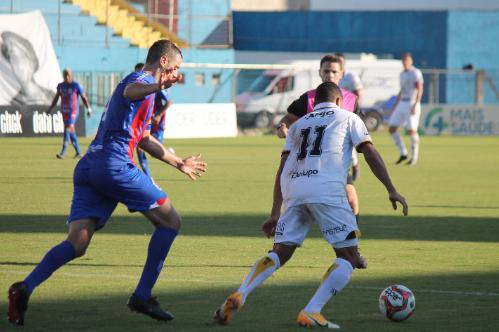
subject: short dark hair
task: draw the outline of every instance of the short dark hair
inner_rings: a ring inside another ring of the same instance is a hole
[[[325,102],[335,102],[338,98],[342,99],[342,93],[339,87],[335,83],[331,82],[326,82],[322,83],[317,87],[316,92],[314,104],[315,105]]]
[[[170,58],[174,58],[178,54],[182,55],[181,51],[176,44],[169,40],[165,39],[155,41],[152,46],[149,48],[146,60],[146,63],[150,64],[155,62],[159,60],[161,56],[166,55]]]
[[[329,54],[327,55],[325,55],[320,61],[320,69],[324,63],[329,62],[334,63],[338,63],[343,71],[344,67],[343,69],[343,61],[338,56]]]
[[[144,67],[144,63],[140,62],[136,64],[134,68],[135,71],[143,70],[141,69]]]
[[[409,58],[413,59],[413,57],[411,53],[409,52],[404,52],[402,55],[402,59],[407,57],[411,57]]]
[[[336,52],[335,54],[334,52],[334,55],[342,59],[345,59],[345,57],[344,53],[340,52]]]

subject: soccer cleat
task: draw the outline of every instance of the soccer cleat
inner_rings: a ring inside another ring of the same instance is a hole
[[[60,159],[64,159],[64,155],[60,154],[56,154],[56,158]]]
[[[8,312],[8,321],[13,324],[18,326],[24,325],[24,315],[27,309],[29,297],[27,286],[24,282],[16,282],[9,287],[8,294],[9,301]]]
[[[129,299],[127,303],[128,307],[131,311],[144,314],[156,320],[169,321],[174,319],[174,315],[168,311],[163,310],[160,306],[155,297],[152,297],[146,301],[140,300],[134,293]]]
[[[407,155],[401,155],[398,160],[397,160],[395,164],[399,164],[408,158]]]
[[[80,154],[75,154],[74,159],[81,159],[82,157],[82,155]]]
[[[225,325],[229,324],[232,320],[235,313],[238,309],[242,307],[243,303],[243,297],[242,293],[238,292],[234,292],[227,298],[219,309],[215,313],[213,319],[215,322],[221,325]]]
[[[340,329],[340,326],[329,321],[320,313],[311,313],[301,310],[297,318],[297,324],[303,327],[314,328],[316,327],[331,329]]]
[[[406,165],[411,166],[412,166],[416,165],[417,161],[413,159],[410,159],[406,164]]]

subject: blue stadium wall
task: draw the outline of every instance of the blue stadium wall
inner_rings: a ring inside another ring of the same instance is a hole
[[[499,44],[497,40],[499,33],[499,11],[351,11],[331,12],[291,11],[289,12],[234,12],[234,49],[239,50],[277,51],[343,52],[347,53],[368,52],[380,55],[390,54],[399,59],[404,51],[409,51],[414,55],[415,65],[421,68],[460,68],[466,64],[472,63],[476,69],[486,69],[498,72],[499,66]],[[462,82],[459,78],[445,81],[441,80],[440,99],[450,103],[474,103],[474,89],[470,89],[470,82]],[[485,102],[497,102],[496,98],[486,87]]]

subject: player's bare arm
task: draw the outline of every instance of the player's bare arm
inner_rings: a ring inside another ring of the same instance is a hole
[[[183,173],[187,175],[190,179],[195,180],[206,172],[207,164],[201,160],[201,155],[190,156],[184,159],[167,150],[160,142],[148,132],[147,130],[139,143],[140,148],[144,150],[154,157],[178,169]]]
[[[290,113],[288,113],[279,121],[277,136],[280,138],[286,138],[288,130],[289,127],[300,118],[294,114]]]
[[[415,101],[411,108],[411,114],[416,114],[416,108],[417,104],[421,102],[421,100],[423,93],[423,82],[421,81],[417,81],[415,85],[416,85],[417,93]]]
[[[49,114],[50,114],[53,108],[54,108],[58,101],[60,96],[60,93],[58,92],[57,91],[53,99],[51,104],[47,110],[46,112]]]
[[[284,166],[289,155],[289,151],[283,151],[281,158],[280,164],[277,172],[274,185],[273,196],[273,203],[270,215],[261,227],[265,235],[268,237],[274,236],[275,230],[276,225],[281,213],[281,209],[283,200],[280,183],[280,179]]]
[[[159,113],[153,116],[152,119],[153,124],[158,124],[160,120],[166,112],[167,110],[173,103],[171,100],[168,100],[166,104],[163,106],[162,107]]]
[[[379,153],[371,142],[363,142],[359,147],[359,151],[363,154],[365,159],[374,175],[376,176],[385,187],[389,194],[389,199],[392,203],[393,208],[396,210],[397,208],[396,202],[398,202],[402,205],[403,211],[402,211],[404,216],[407,216],[408,212],[408,206],[406,202],[404,197],[398,193],[392,183],[385,165]]]

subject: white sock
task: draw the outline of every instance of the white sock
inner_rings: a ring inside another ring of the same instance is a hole
[[[411,142],[411,158],[413,162],[416,162],[418,160],[419,150],[419,144],[420,138],[418,134],[417,133],[410,136]]]
[[[278,255],[271,251],[268,255],[263,257],[256,261],[250,272],[237,291],[243,293],[243,303],[249,294],[249,293],[253,291],[257,286],[261,284],[275,271],[280,267],[280,261]]]
[[[350,262],[341,258],[337,258],[335,262],[328,270],[324,276],[320,286],[307,305],[304,310],[311,313],[319,313],[332,296],[340,293],[343,288],[347,285],[353,272],[353,268]]]
[[[407,156],[407,150],[403,141],[399,133],[397,132],[396,132],[391,135],[396,146],[399,150],[401,156]]]

